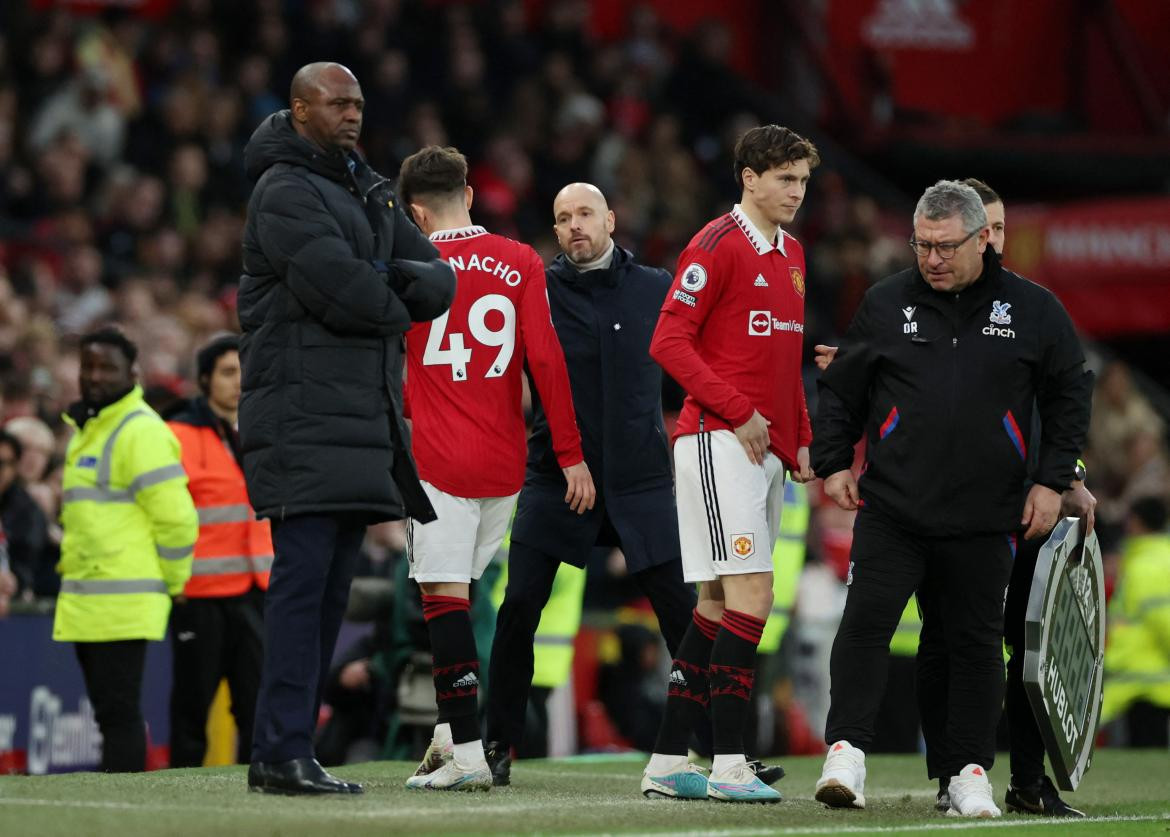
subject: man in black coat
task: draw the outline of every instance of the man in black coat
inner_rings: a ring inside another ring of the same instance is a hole
[[[864,807],[865,755],[884,688],[889,643],[900,614],[913,591],[923,590],[924,633],[941,632],[949,659],[943,775],[949,776],[950,811],[961,816],[999,817],[986,773],[994,761],[995,728],[1005,691],[1002,646],[1005,596],[1020,528],[1027,539],[1045,535],[1056,522],[1088,429],[1091,376],[1084,368],[1084,356],[1068,315],[1052,293],[1003,268],[989,241],[988,215],[977,192],[968,185],[943,180],[926,190],[915,211],[912,240],[918,266],[882,280],[867,292],[837,357],[822,377],[812,450],[813,468],[825,476],[825,493],[844,509],[860,509],[854,529],[848,598],[831,658],[832,699],[825,736],[830,748],[815,799],[835,807]],[[865,432],[868,458],[859,484],[850,470],[854,445]],[[1033,487],[1023,496],[1029,444],[1040,447]],[[1034,405],[1040,412],[1044,433],[1037,441],[1020,430],[1030,427]]]
[[[271,519],[275,554],[265,612],[265,662],[257,708],[249,788],[279,793],[356,793],[362,788],[327,775],[313,757],[312,735],[328,668],[367,524],[409,516],[422,521],[435,519],[410,456],[408,432],[402,417],[402,336],[414,321],[430,320],[447,310],[454,295],[455,275],[428,240],[406,218],[386,179],[373,172],[356,151],[364,103],[357,79],[340,64],[320,63],[303,66],[292,80],[291,109],[274,114],[258,127],[244,153],[248,174],[256,183],[249,203],[238,306],[242,330],[243,379],[239,418],[246,481],[256,514]]]
[[[546,271],[552,319],[564,351],[585,459],[598,491],[594,507],[576,514],[565,503],[566,481],[552,449],[546,417],[534,393],[534,430],[530,439],[526,479],[518,500],[509,553],[509,580],[499,612],[491,657],[487,719],[488,756],[496,785],[509,782],[509,748],[520,741],[533,672],[533,638],[560,562],[583,566],[594,546],[621,546],[632,579],[650,599],[672,654],[689,622],[696,595],[683,581],[670,459],[661,408],[662,371],[648,354],[659,311],[673,277],[666,271],[637,264],[630,253],[613,243],[614,216],[601,192],[593,185],[578,183],[564,187],[554,202],[555,232],[563,252]]]

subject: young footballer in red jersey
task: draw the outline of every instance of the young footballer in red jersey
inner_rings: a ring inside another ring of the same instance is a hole
[[[813,144],[786,128],[770,125],[751,129],[737,142],[734,175],[743,192],[740,204],[699,232],[680,256],[678,273],[662,310],[650,354],[688,393],[676,430],[674,450],[678,515],[685,580],[700,583],[698,605],[671,669],[667,706],[654,752],[641,780],[644,795],[760,802],[778,802],[782,796],[755,776],[744,756],[743,729],[755,675],[756,648],[772,603],[772,549],[778,533],[785,470],[801,483],[814,478],[809,466],[810,427],[801,376],[806,261],[800,244],[780,228],[794,219],[819,156]],[[714,759],[709,780],[687,760],[687,736],[709,703],[714,735]]]
[[[423,486],[439,517],[428,525],[408,521],[410,575],[419,583],[434,660],[433,673],[439,712],[434,741],[408,787],[451,790],[491,789],[491,781],[477,722],[478,659],[469,617],[469,583],[478,579],[503,540],[525,473],[526,431],[522,409],[522,367],[526,361],[549,418],[555,454],[568,482],[565,500],[578,513],[592,507],[596,490],[583,456],[563,353],[551,323],[543,265],[534,249],[471,224],[472,189],[466,185],[467,161],[456,149],[430,146],[404,160],[398,189],[416,221],[456,272],[457,290],[450,310],[433,321],[418,324],[407,333],[406,397],[413,426],[413,450]]]

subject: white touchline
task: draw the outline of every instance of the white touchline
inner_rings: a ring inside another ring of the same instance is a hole
[[[826,826],[779,828],[756,828],[709,830],[686,832],[670,831],[671,837],[752,837],[756,835],[799,835],[896,833],[959,830],[979,828],[1073,827],[1084,824],[1124,822],[1170,822],[1170,812],[1159,815],[1128,815],[1089,817],[1083,819],[997,820],[976,819],[965,821],[939,823],[878,826]],[[659,837],[665,832],[613,832],[626,837]],[[592,837],[607,837],[594,832],[581,832]]]

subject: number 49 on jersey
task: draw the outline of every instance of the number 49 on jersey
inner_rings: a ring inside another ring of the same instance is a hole
[[[432,322],[422,361],[425,366],[447,365],[451,367],[451,381],[466,381],[469,375],[468,368],[478,347],[496,348],[498,352],[483,374],[486,379],[500,377],[505,374],[514,352],[516,336],[516,310],[510,298],[499,294],[488,294],[476,300],[468,312],[467,326],[474,341],[471,347],[465,344],[463,332],[447,332],[449,310]],[[449,343],[449,348],[442,348],[445,340]],[[493,312],[498,312],[499,316],[493,316]]]

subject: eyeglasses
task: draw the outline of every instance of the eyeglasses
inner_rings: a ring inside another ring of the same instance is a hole
[[[912,250],[921,258],[928,258],[932,249],[936,251],[941,259],[948,260],[954,257],[958,249],[975,235],[979,230],[970,233],[960,241],[955,243],[948,242],[938,243],[919,241],[912,237],[908,243]]]

